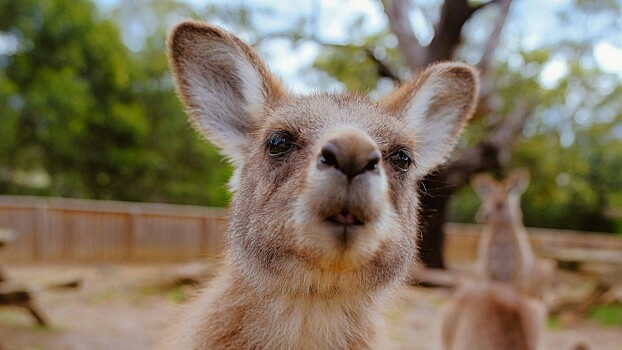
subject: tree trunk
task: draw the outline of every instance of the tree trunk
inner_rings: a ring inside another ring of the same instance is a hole
[[[428,175],[422,180],[421,184],[424,194],[421,199],[421,222],[423,234],[420,241],[420,259],[427,268],[445,269],[445,265],[443,252],[445,237],[444,225],[447,220],[448,203],[457,190],[467,183],[472,174],[489,169],[501,170],[496,149],[492,147],[481,146],[474,148],[473,152],[481,153],[475,157],[470,157],[468,153],[464,154],[463,158],[436,172]],[[468,162],[471,164],[460,165]]]
[[[424,179],[421,184],[424,193],[421,199],[421,224],[422,234],[419,246],[419,256],[424,265],[429,268],[436,268],[441,269],[445,268],[442,250],[444,246],[444,232],[443,228],[446,218],[447,205],[450,197],[456,190],[445,185],[447,174],[441,170],[439,173],[431,174]],[[441,187],[434,188],[440,184]]]
[[[420,251],[421,259],[425,266],[432,268],[444,268],[443,252],[444,236],[444,224],[447,218],[446,214],[449,201],[456,191],[462,186],[468,183],[470,177],[477,172],[492,170],[498,173],[510,160],[515,141],[520,135],[526,121],[533,111],[533,105],[526,104],[516,108],[489,132],[484,140],[472,148],[463,152],[460,157],[435,173],[428,174],[421,183],[421,188],[424,193],[421,203],[422,211],[422,238],[420,242]]]
[[[443,252],[444,238],[443,226],[447,218],[447,207],[450,199],[459,188],[468,182],[470,176],[477,172],[488,170],[500,171],[501,167],[509,161],[513,141],[518,137],[527,118],[533,109],[526,105],[518,108],[500,121],[479,144],[463,153],[460,158],[426,177],[421,183],[421,190],[426,194],[422,195],[420,254],[421,260],[425,266],[433,268],[444,268]],[[446,0],[443,4],[432,42],[427,46],[422,46],[414,34],[408,14],[409,0],[382,0],[392,30],[399,40],[399,47],[411,69],[415,71],[421,67],[440,60],[451,60],[461,41],[461,34],[464,24],[472,17],[475,12],[492,3],[496,3],[499,9],[494,28],[482,54],[480,62],[481,88],[479,112],[494,113],[494,109],[487,105],[492,94],[493,79],[491,69],[494,53],[500,39],[500,34],[505,24],[512,0],[494,0],[472,7],[468,0]]]

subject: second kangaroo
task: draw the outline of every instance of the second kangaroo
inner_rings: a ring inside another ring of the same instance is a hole
[[[529,173],[523,169],[517,169],[506,178],[498,182],[486,174],[477,175],[471,180],[472,186],[483,202],[477,214],[478,218],[484,225],[480,241],[476,268],[479,275],[485,279],[495,281],[509,283],[523,292],[548,302],[550,289],[553,283],[554,273],[556,266],[552,260],[539,258],[534,255],[523,221],[520,205],[520,197],[527,187],[529,182]]]

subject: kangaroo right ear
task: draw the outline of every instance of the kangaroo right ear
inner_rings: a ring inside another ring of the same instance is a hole
[[[213,143],[237,166],[241,165],[249,146],[249,136],[256,128],[264,108],[284,96],[284,90],[275,77],[271,75],[262,61],[249,46],[236,37],[218,28],[199,22],[187,21],[180,24],[172,30],[167,42],[169,62],[172,68],[178,91],[194,126]]]
[[[380,101],[380,104],[388,110],[401,115],[412,130],[418,142],[415,152],[415,168],[419,176],[423,176],[444,162],[455,145],[466,123],[471,117],[477,102],[479,83],[478,73],[471,66],[454,62],[444,62],[431,65],[413,79],[405,83]]]
[[[470,178],[470,183],[473,189],[478,196],[483,199],[493,192],[494,188],[495,188],[496,182],[491,176],[485,173],[480,173],[475,175]]]
[[[505,185],[508,190],[515,194],[520,195],[524,193],[528,186],[530,181],[530,175],[528,169],[521,168],[513,171],[505,180]]]

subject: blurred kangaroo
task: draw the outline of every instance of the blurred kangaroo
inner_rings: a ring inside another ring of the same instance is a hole
[[[229,158],[235,169],[229,185],[233,193],[227,237],[228,247],[222,270],[180,316],[165,347],[177,349],[353,349],[386,348],[380,320],[380,307],[394,289],[404,280],[417,253],[418,211],[418,187],[420,179],[444,161],[472,113],[478,93],[477,73],[467,65],[448,62],[432,65],[377,103],[361,95],[317,93],[309,96],[293,95],[285,89],[251,48],[233,35],[213,26],[196,22],[184,22],[174,28],[168,39],[168,53],[178,91],[194,126]]]
[[[511,173],[507,178],[498,182],[486,174],[480,174],[473,177],[470,184],[483,201],[477,214],[477,220],[484,223],[480,241],[476,269],[479,275],[485,279],[502,282],[510,283],[523,292],[541,299],[547,299],[549,290],[552,286],[556,265],[552,260],[535,257],[524,226],[520,204],[520,197],[527,187],[529,182],[529,173],[522,168]]]
[[[539,299],[527,296],[521,293],[512,284],[490,281],[481,281],[460,286],[450,300],[444,311],[442,330],[442,338],[444,350],[537,350],[546,314],[545,306]]]

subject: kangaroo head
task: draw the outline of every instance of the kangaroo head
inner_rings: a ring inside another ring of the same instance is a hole
[[[517,169],[502,181],[497,181],[487,174],[479,174],[474,176],[471,180],[471,186],[482,201],[481,205],[476,215],[477,220],[484,223],[520,223],[522,226],[522,214],[520,206],[520,198],[528,186],[529,182],[529,174],[527,170],[521,169]]]
[[[235,169],[229,185],[233,193],[230,227],[228,232],[229,258],[249,280],[272,278],[280,288],[318,292],[318,287],[333,293],[343,288],[350,290],[372,289],[403,277],[416,252],[417,231],[418,183],[421,178],[444,161],[473,111],[478,87],[477,73],[468,66],[456,63],[442,63],[431,66],[378,103],[356,94],[316,94],[304,97],[289,93],[271,73],[252,49],[236,37],[215,27],[195,22],[184,22],[175,28],[169,38],[169,56],[179,92],[194,126],[229,158]]]

